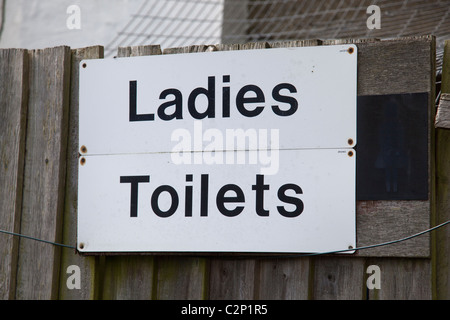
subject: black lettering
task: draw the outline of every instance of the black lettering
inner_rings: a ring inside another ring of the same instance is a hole
[[[274,87],[272,91],[272,96],[276,101],[286,103],[290,105],[290,108],[287,110],[281,110],[278,105],[273,105],[271,109],[275,112],[274,113],[280,116],[289,116],[295,113],[298,108],[298,102],[294,97],[281,95],[280,92],[283,89],[287,89],[291,93],[296,93],[297,89],[292,84],[286,83],[281,83]]]
[[[230,117],[230,88],[224,86],[222,90],[222,108],[223,106],[222,112],[222,116],[225,118]],[[224,75],[223,78],[223,82],[225,83],[229,83],[230,81],[230,76],[228,75]]]
[[[169,217],[174,214],[177,208],[178,208],[179,200],[178,195],[176,191],[173,187],[167,185],[163,185],[155,189],[155,190],[151,197],[151,205],[154,212],[157,216],[164,218]],[[167,192],[170,194],[171,198],[171,204],[170,208],[166,211],[162,211],[159,207],[159,196],[160,196],[162,192]]]
[[[150,179],[150,176],[121,176],[120,179],[120,183],[131,183],[130,212],[130,217],[137,217],[138,215],[138,184],[141,183],[149,183]]]
[[[207,174],[202,174],[201,177],[201,182],[200,207],[200,216],[204,216],[204,217],[208,216],[208,201],[209,175]]]
[[[193,118],[198,119],[202,119],[207,117],[210,118],[215,118],[215,78],[216,77],[212,76],[208,78],[208,89],[200,87],[194,89],[189,96],[188,101],[188,109]],[[199,112],[196,107],[196,101],[197,97],[202,94],[205,95],[208,101],[208,106],[204,112]]]
[[[193,198],[192,200],[193,192],[193,187],[191,186],[186,186],[185,189],[185,216],[188,217],[192,217],[192,206]],[[193,180],[193,175],[191,174],[187,174],[186,177],[186,182],[192,182]]]
[[[290,218],[299,216],[303,212],[304,208],[304,203],[298,198],[285,195],[287,190],[293,190],[297,194],[303,194],[302,189],[298,185],[292,184],[285,184],[279,188],[278,193],[278,198],[283,202],[295,205],[297,208],[292,211],[288,211],[282,206],[277,206],[278,211],[282,216],[286,217],[290,217]]]
[[[130,81],[129,84],[129,120],[130,122],[135,121],[153,121],[154,119],[154,114],[137,114],[137,81]]]
[[[252,190],[256,190],[256,213],[260,216],[269,216],[269,211],[264,209],[264,190],[269,190],[270,186],[268,185],[264,185],[264,175],[257,175],[256,178],[256,184],[252,186]]]
[[[224,203],[234,202],[238,202],[240,203],[245,202],[245,198],[242,189],[238,186],[234,184],[227,184],[220,189],[217,195],[216,199],[216,203],[217,207],[222,214],[228,217],[232,217],[236,216],[242,212],[245,206],[236,206],[234,209],[230,210],[225,207]],[[234,191],[237,196],[224,196],[229,191]]]
[[[236,97],[236,105],[238,109],[241,114],[247,117],[253,117],[259,115],[263,110],[265,106],[256,106],[253,110],[249,110],[245,108],[244,104],[249,103],[264,103],[265,101],[264,93],[262,91],[258,86],[254,85],[246,85],[240,89]],[[247,92],[254,92],[256,96],[252,97],[245,97]]]
[[[166,102],[160,105],[158,109],[158,116],[163,120],[182,119],[182,94],[179,90],[172,88],[171,89],[167,89],[160,93],[159,99],[165,99],[168,95],[172,95],[174,96],[174,100]],[[168,114],[164,111],[171,106],[175,106],[174,112],[172,114]]]

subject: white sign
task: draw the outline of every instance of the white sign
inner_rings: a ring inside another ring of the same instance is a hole
[[[79,138],[80,152],[78,214],[78,249],[84,252],[316,252],[340,250],[355,247],[355,151],[351,148],[356,145],[356,47],[352,45],[199,53],[82,61],[80,77],[80,115]]]

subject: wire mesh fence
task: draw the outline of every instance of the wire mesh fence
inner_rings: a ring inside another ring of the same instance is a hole
[[[241,43],[257,41],[272,41],[306,39],[378,38],[384,39],[432,34],[437,38],[437,67],[440,71],[443,51],[443,40],[450,38],[450,0],[278,0],[144,0],[136,13],[131,16],[129,21],[105,47],[105,55],[113,55],[118,46],[124,46],[150,44],[160,44],[164,48],[200,44]],[[368,9],[373,4],[380,8],[380,28],[368,28],[367,21],[371,14]]]

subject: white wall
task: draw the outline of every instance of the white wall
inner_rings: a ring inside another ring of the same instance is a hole
[[[163,47],[190,45],[189,41],[197,40],[197,44],[205,44],[205,39],[192,37],[193,30],[200,30],[211,35],[212,39],[220,43],[222,11],[222,0],[195,1],[175,0],[0,0],[5,1],[4,12],[3,30],[0,36],[0,48],[11,48],[15,47],[34,49],[64,45],[77,48],[95,45],[105,45],[105,56],[114,55],[118,45],[159,44]],[[80,9],[80,29],[69,29],[66,21],[73,21],[67,11],[70,5],[77,5]],[[190,20],[189,25],[184,25],[177,21],[169,28],[174,15],[186,19],[196,19],[197,23]],[[141,14],[149,16],[159,16],[149,23],[150,19],[144,20],[135,14]],[[133,31],[138,35],[119,35],[123,31]],[[182,38],[183,32],[190,34],[191,38]],[[198,24],[198,20],[209,18],[207,22]],[[212,29],[211,25],[211,19],[217,20]],[[159,37],[150,37],[153,33]],[[161,29],[162,24],[168,25]],[[174,43],[174,38],[180,41]]]

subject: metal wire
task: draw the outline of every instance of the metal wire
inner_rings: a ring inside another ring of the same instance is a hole
[[[284,257],[291,257],[289,258],[297,257],[301,257],[321,255],[341,253],[345,252],[362,250],[394,244],[409,240],[440,228],[446,225],[450,224],[450,220],[447,221],[433,227],[412,235],[399,239],[381,243],[354,248],[350,248],[339,250],[324,252],[314,253],[298,254],[280,255],[276,255],[277,258]],[[2,233],[25,238],[58,246],[74,249],[76,249],[76,247],[64,244],[54,242],[16,233],[0,229],[0,233]]]

